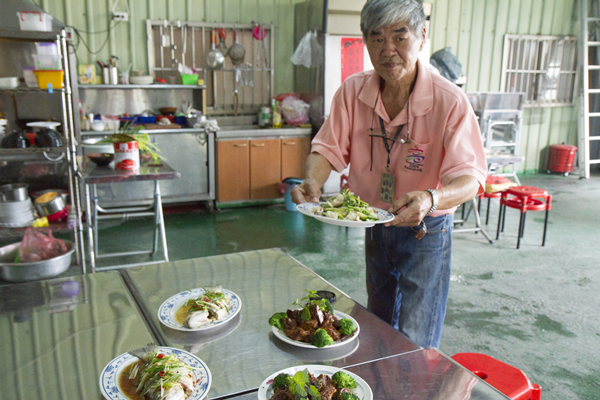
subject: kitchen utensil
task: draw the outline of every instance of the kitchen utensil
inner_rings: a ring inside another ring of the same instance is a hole
[[[159,110],[162,115],[167,115],[165,116],[173,115],[177,112],[178,108],[176,107],[163,107],[159,109]]]
[[[227,53],[231,60],[233,65],[237,67],[244,62],[245,56],[245,50],[244,46],[239,43],[237,39],[237,34],[236,30],[233,30],[233,34],[234,42],[229,49]]]
[[[56,131],[52,129],[44,128],[37,133],[35,137],[35,143],[37,147],[45,148],[48,147],[60,147],[64,145],[64,141],[61,135]]]
[[[219,27],[218,32],[220,40],[219,44],[217,48],[224,54],[227,54],[228,48],[226,44],[225,40],[227,36],[225,29]]]
[[[73,242],[66,240],[64,241],[68,251],[63,255],[47,260],[24,263],[13,263],[19,250],[21,242],[16,243],[0,248],[0,277],[5,280],[13,282],[22,282],[52,278],[62,273],[68,269],[71,263],[74,246]]]
[[[130,84],[141,85],[148,85],[153,84],[154,80],[155,79],[151,76],[130,76],[129,79]]]
[[[181,29],[182,37],[183,35],[182,42],[182,64],[186,65],[185,64],[185,55],[187,51],[187,24],[185,24]]]
[[[95,121],[91,121],[91,129],[94,131],[104,131],[105,127],[105,123],[103,121],[99,120],[93,120]]]
[[[221,69],[223,66],[225,57],[222,52],[216,49],[216,36],[214,28],[211,32],[211,50],[207,53],[206,60],[207,67],[210,69]]]
[[[103,139],[99,138],[90,138],[88,139],[84,139],[82,145],[84,155],[95,153],[114,153],[114,147],[112,143],[98,143]]]
[[[62,196],[65,201],[65,203],[68,203],[68,194],[69,196],[68,190],[62,189],[42,189],[44,190],[40,190],[31,192],[31,197],[35,199],[35,198],[39,197],[44,194],[50,192],[58,192]]]
[[[30,142],[26,135],[21,131],[13,130],[13,132],[4,136],[0,145],[3,148],[23,148],[30,147]]]
[[[262,46],[263,58],[264,66],[267,67],[268,66],[267,57],[266,45],[264,40],[266,37],[266,30],[260,25],[256,25],[254,29],[253,30],[253,37],[257,40],[261,41],[262,42]],[[256,62],[257,66],[260,65],[260,50],[256,52]]]
[[[0,201],[4,202],[8,202],[25,201],[29,199],[28,190],[28,184],[22,184],[18,183],[16,184],[7,184],[0,186]]]
[[[98,166],[108,166],[114,159],[114,154],[110,153],[91,153],[93,154],[88,154],[87,157]]]
[[[34,204],[37,211],[43,216],[47,216],[55,213],[60,211],[64,209],[66,205],[64,200],[60,193],[56,192],[48,192],[39,197],[35,199]]]
[[[0,202],[0,226],[5,227],[22,227],[30,225],[34,218],[33,211],[33,207],[30,199],[28,198],[23,201],[14,201]]]
[[[56,129],[57,127],[61,125],[61,123],[60,122],[46,121],[41,121],[37,122],[30,122],[26,124],[26,126],[36,128],[41,128]]]

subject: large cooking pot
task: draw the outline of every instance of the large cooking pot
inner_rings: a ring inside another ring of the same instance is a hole
[[[39,213],[43,216],[48,216],[63,210],[66,206],[64,198],[57,192],[47,192],[36,198],[34,202],[35,207]]]
[[[6,184],[1,186],[0,187],[0,202],[18,202],[27,200],[29,198],[28,191],[28,184]]]

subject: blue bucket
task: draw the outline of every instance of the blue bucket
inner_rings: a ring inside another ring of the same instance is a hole
[[[296,187],[304,181],[297,178],[287,178],[283,180],[283,184],[286,185],[286,190],[284,195],[285,205],[286,210],[289,211],[296,212],[297,210],[296,204],[292,202],[291,190]]]

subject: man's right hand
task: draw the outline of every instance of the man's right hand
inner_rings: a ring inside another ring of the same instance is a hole
[[[320,198],[322,194],[321,189],[321,185],[313,179],[308,179],[296,187],[291,190],[292,201],[296,204],[299,204],[307,202],[318,203]]]

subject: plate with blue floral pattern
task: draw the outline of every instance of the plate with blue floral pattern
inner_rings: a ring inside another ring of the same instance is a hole
[[[158,310],[158,318],[161,323],[167,327],[175,330],[187,332],[198,331],[204,331],[221,326],[229,321],[238,314],[242,306],[242,302],[240,297],[230,290],[220,288],[216,291],[223,293],[229,302],[227,309],[227,313],[223,319],[213,321],[208,324],[198,328],[189,328],[176,320],[176,312],[181,307],[189,300],[198,298],[206,291],[203,287],[184,291],[172,296],[162,303]]]
[[[107,400],[130,400],[122,390],[119,385],[120,377],[123,371],[133,363],[139,361],[138,358],[128,353],[124,353],[110,361],[103,370],[100,376],[99,383],[101,394]],[[196,383],[195,390],[186,400],[201,400],[206,396],[211,386],[212,378],[210,371],[205,363],[198,357],[188,352],[179,349],[168,347],[158,347],[158,351],[166,355],[174,354],[186,364],[191,367],[193,376]]]

